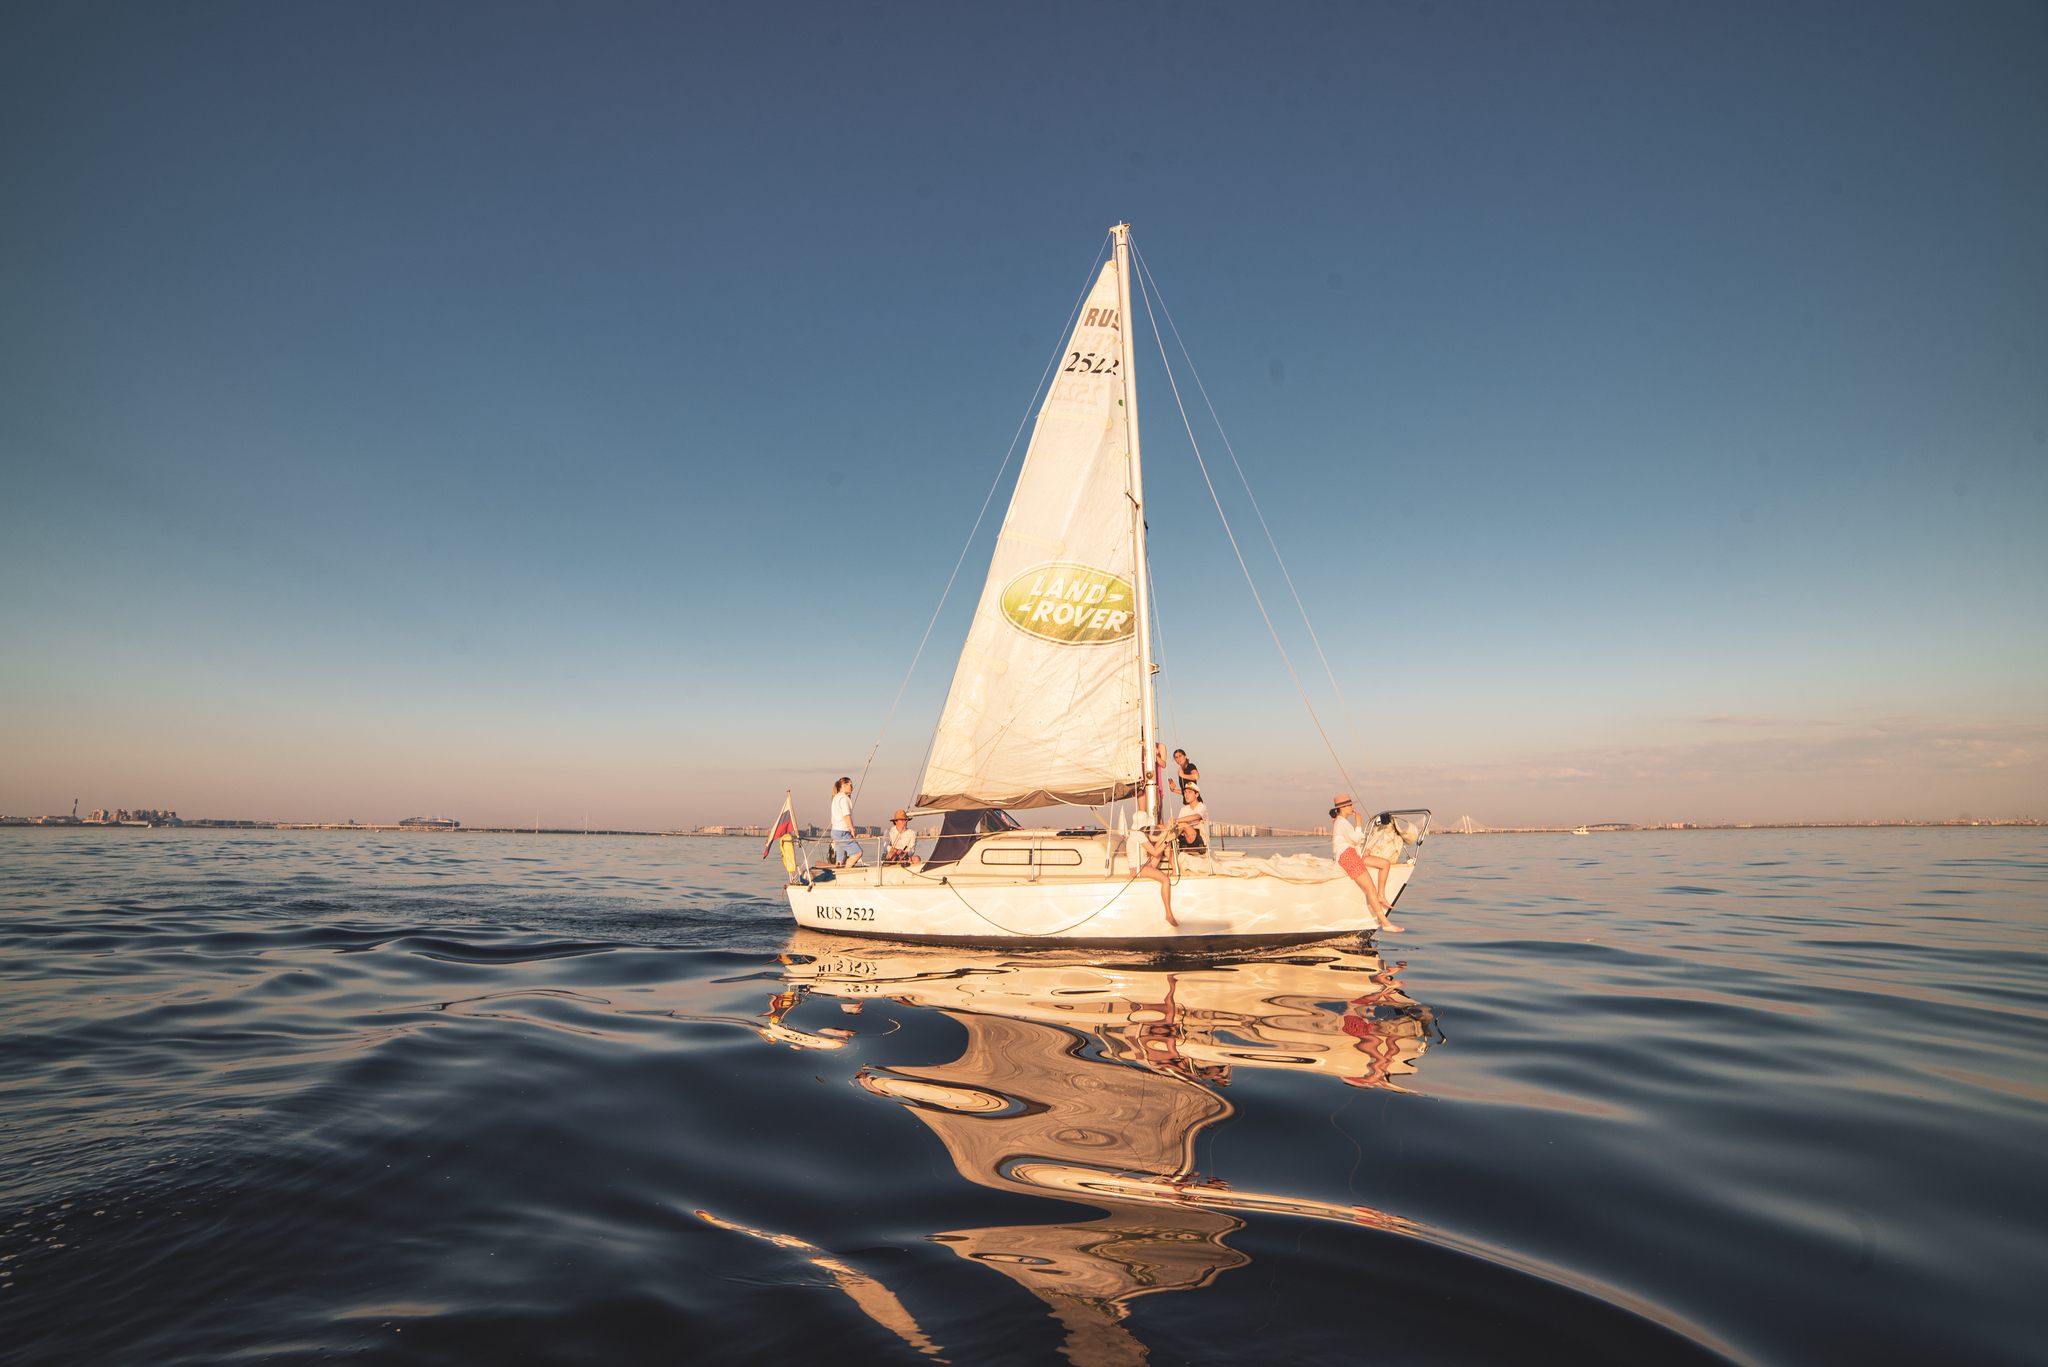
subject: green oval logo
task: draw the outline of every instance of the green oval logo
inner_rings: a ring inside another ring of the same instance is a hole
[[[1131,585],[1121,577],[1085,565],[1054,563],[1034,567],[1016,576],[1003,590],[1000,601],[1004,617],[1022,632],[1054,643],[1084,645],[1128,639],[1135,631],[1135,597]]]

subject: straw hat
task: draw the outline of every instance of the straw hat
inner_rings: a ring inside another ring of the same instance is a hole
[[[900,809],[893,813],[891,820],[909,820],[908,813],[904,810]]]

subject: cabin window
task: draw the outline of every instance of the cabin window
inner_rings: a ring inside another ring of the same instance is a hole
[[[981,853],[981,862],[987,865],[1029,865],[1052,866],[1056,865],[1077,866],[1082,863],[1081,851],[1073,849],[1042,849],[1034,851],[1028,848],[999,847],[984,849]]]

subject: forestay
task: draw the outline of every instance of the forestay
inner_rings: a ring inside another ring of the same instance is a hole
[[[1026,808],[1068,803],[1094,806],[1134,794],[1143,778],[1141,692],[1135,582],[1138,529],[1132,500],[1116,263],[1106,263],[1084,307],[1034,431],[919,788],[921,809]]]

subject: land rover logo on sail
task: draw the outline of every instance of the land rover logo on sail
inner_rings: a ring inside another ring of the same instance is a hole
[[[1055,643],[1084,645],[1119,641],[1131,637],[1135,630],[1135,598],[1130,584],[1121,577],[1088,566],[1055,563],[1037,566],[1016,576],[1003,590],[1000,601],[1004,617],[1021,632]]]

